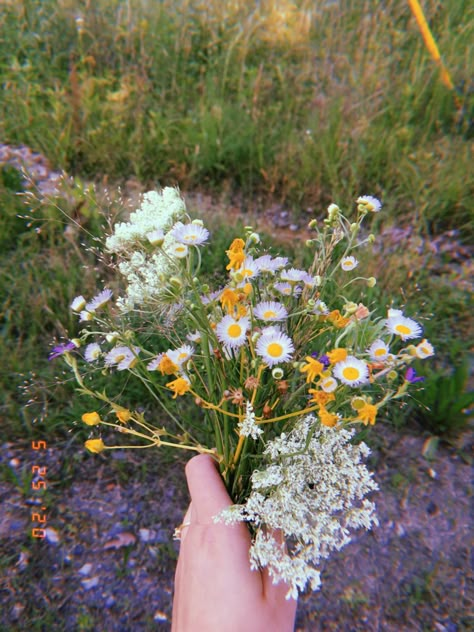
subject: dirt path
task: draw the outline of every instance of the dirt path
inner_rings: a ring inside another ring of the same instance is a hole
[[[105,632],[137,632],[149,630],[170,630],[173,576],[178,545],[171,539],[174,527],[180,523],[187,502],[181,461],[149,453],[145,459],[129,452],[117,453],[117,458],[100,458],[53,449],[46,455],[50,490],[47,497],[48,538],[31,540],[31,511],[36,509],[27,484],[34,454],[27,448],[3,445],[0,496],[3,509],[0,524],[1,579],[0,588],[0,630],[98,630]],[[472,604],[473,595],[469,559],[472,541],[469,514],[471,468],[455,450],[442,448],[432,464],[421,456],[423,440],[418,436],[401,435],[385,427],[370,458],[380,489],[376,496],[380,526],[371,533],[363,533],[324,566],[322,591],[300,597],[296,631],[381,632],[459,632],[473,629]],[[466,454],[472,437],[465,434],[463,442]]]

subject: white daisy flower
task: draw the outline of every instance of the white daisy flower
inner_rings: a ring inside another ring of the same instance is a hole
[[[241,275],[245,279],[257,277],[260,271],[258,266],[255,260],[251,256],[247,256],[241,266],[236,272]]]
[[[265,301],[256,305],[254,309],[254,314],[258,319],[266,321],[278,321],[286,319],[288,315],[288,313],[286,309],[281,303],[273,301]]]
[[[280,363],[287,362],[291,359],[294,348],[292,340],[284,333],[275,329],[270,332],[267,331],[261,335],[256,344],[256,353],[263,358],[265,362],[270,368],[275,365]]]
[[[86,309],[90,312],[94,312],[101,308],[109,302],[113,294],[111,290],[105,289],[93,298],[90,302],[86,304]]]
[[[105,358],[105,365],[109,367],[117,364],[117,370],[122,371],[133,367],[137,359],[136,357],[139,352],[139,348],[136,346],[133,350],[125,346],[117,346],[108,353]]]
[[[162,244],[164,240],[164,234],[163,230],[159,229],[154,229],[156,230],[151,231],[146,234],[146,237],[150,243],[153,246]]]
[[[84,309],[86,305],[86,301],[84,297],[82,295],[75,297],[70,306],[71,309],[76,312],[80,312]]]
[[[193,223],[188,224],[184,224],[181,222],[177,222],[172,229],[171,232],[172,237],[179,243],[189,245],[199,245],[206,242],[209,236],[209,231],[201,225]]]
[[[335,364],[333,371],[335,377],[339,379],[341,382],[350,386],[358,386],[367,382],[369,378],[369,372],[367,364],[363,361],[353,356],[347,356],[346,359]]]
[[[177,365],[180,368],[190,359],[194,352],[194,348],[190,345],[184,345],[174,350],[167,351],[167,355],[173,363]]]
[[[165,354],[164,353],[160,353],[159,355],[147,364],[147,370],[152,371],[153,371],[157,370],[163,357]]]
[[[422,332],[422,327],[414,320],[402,315],[397,315],[393,316],[389,316],[385,323],[386,328],[392,333],[398,335],[403,341],[421,336]]]
[[[376,198],[372,196],[368,195],[364,195],[359,197],[356,201],[357,204],[361,206],[366,210],[370,212],[378,212],[381,210],[382,206],[381,202]]]
[[[367,350],[372,361],[382,361],[387,359],[389,355],[389,346],[384,342],[380,339],[376,339]]]
[[[284,267],[288,262],[288,258],[284,257],[279,257],[273,258],[269,255],[264,255],[254,260],[258,268],[261,272],[265,272],[273,274],[278,270]]]
[[[345,271],[350,271],[354,269],[358,266],[358,261],[355,257],[351,256],[345,256],[341,261],[341,268]]]
[[[279,282],[274,284],[273,288],[280,293],[286,296],[296,296],[301,294],[301,288],[297,286],[294,286],[288,282]]]
[[[102,352],[100,345],[96,343],[92,343],[87,345],[84,351],[84,357],[87,362],[91,363],[97,360],[100,356]]]
[[[325,315],[329,313],[329,311],[328,307],[326,303],[318,299],[317,299],[313,309],[312,311],[316,314],[321,315]]]
[[[424,359],[434,355],[434,349],[427,339],[423,339],[422,342],[417,345],[415,349],[417,358]]]
[[[246,334],[250,324],[249,317],[243,317],[237,320],[232,315],[227,315],[216,325],[216,334],[219,341],[224,344],[232,348],[238,348],[244,344],[246,340]]]
[[[402,310],[389,308],[387,314],[388,314],[388,318],[399,316],[403,316],[404,315]]]
[[[170,246],[168,250],[169,254],[177,258],[185,258],[188,254],[188,246],[184,244],[176,242],[176,243]]]
[[[282,281],[292,283],[296,283],[304,280],[309,275],[306,271],[293,268],[288,270],[284,270],[280,273],[280,277]]]
[[[86,310],[82,310],[79,315],[80,319],[80,322],[85,322],[92,321],[93,319],[93,314],[90,312]]]
[[[324,392],[330,393],[336,390],[338,385],[338,384],[337,380],[330,376],[324,378],[320,380],[319,385]]]
[[[201,333],[197,330],[194,332],[188,333],[186,337],[190,342],[192,342],[199,343],[201,340]]]

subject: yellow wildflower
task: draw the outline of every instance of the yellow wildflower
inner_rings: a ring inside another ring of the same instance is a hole
[[[244,250],[245,242],[241,239],[237,237],[232,243],[229,249],[226,253],[230,261],[226,268],[228,270],[240,268],[245,259],[245,255]]]
[[[329,402],[335,400],[335,396],[334,393],[329,393],[321,390],[315,389],[309,389],[308,393],[309,392],[312,396],[310,403],[314,403],[319,405],[323,407]]]
[[[346,326],[350,321],[350,318],[343,317],[340,312],[339,310],[333,310],[328,314],[326,318],[336,327],[338,328],[342,328]]]
[[[229,314],[232,313],[234,307],[238,302],[239,298],[235,291],[227,287],[221,294],[220,299],[222,306]]]
[[[100,415],[96,412],[92,412],[88,413],[84,413],[82,416],[82,421],[86,424],[91,426],[99,424],[101,421]]]
[[[86,441],[85,444],[86,449],[93,453],[97,453],[97,454],[101,452],[105,449],[105,446],[102,440],[103,439],[92,439]]]
[[[160,361],[158,367],[162,374],[163,375],[170,375],[174,374],[178,372],[178,366],[172,362],[172,361],[165,353]]]
[[[358,410],[358,419],[360,419],[365,426],[369,424],[374,425],[377,412],[377,407],[374,405],[368,403],[364,403],[366,404]]]
[[[124,410],[120,410],[116,411],[116,415],[120,422],[125,423],[126,423],[130,420],[131,416],[131,412],[126,409],[122,409]]]
[[[184,378],[180,377],[168,383],[165,385],[169,388],[174,392],[173,399],[176,399],[178,395],[182,396],[188,391],[190,390],[190,386],[189,381]]]
[[[318,414],[321,424],[328,427],[334,427],[338,420],[338,414],[330,413],[323,407],[321,407]]]
[[[335,364],[346,359],[348,354],[347,350],[344,348],[336,348],[326,354],[331,364]]]
[[[324,370],[324,365],[316,359],[306,355],[305,359],[307,363],[300,368],[301,373],[306,373],[306,382],[308,383],[313,381],[316,377],[321,375]]]

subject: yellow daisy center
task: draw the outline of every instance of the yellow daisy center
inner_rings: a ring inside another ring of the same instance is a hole
[[[411,328],[407,326],[402,324],[399,324],[395,326],[395,330],[400,334],[403,335],[407,335],[413,332]]]
[[[254,274],[253,270],[249,269],[245,269],[240,273],[245,277],[249,277],[253,275]]]
[[[281,356],[283,352],[283,346],[277,342],[273,342],[268,345],[267,352],[271,357],[276,358]]]
[[[276,312],[273,310],[268,310],[263,313],[263,317],[266,319],[271,318],[273,318],[277,316]]]
[[[374,355],[377,357],[383,356],[387,353],[386,352],[385,348],[382,348],[382,347],[375,350]]]
[[[116,363],[120,363],[121,361],[125,359],[126,356],[123,354],[122,354],[115,357],[115,361]]]
[[[195,234],[189,234],[183,237],[185,241],[193,242],[197,239],[197,235]]]
[[[228,335],[232,338],[238,338],[241,334],[242,330],[241,326],[235,323],[234,323],[229,326],[227,331]]]
[[[186,247],[184,246],[177,246],[176,248],[176,252],[181,253],[181,252],[185,252],[186,251]]]
[[[187,358],[188,354],[184,352],[182,352],[178,357],[178,361],[182,361]]]
[[[345,379],[350,380],[356,380],[360,375],[360,373],[358,369],[354,367],[345,367],[342,372],[343,375]]]

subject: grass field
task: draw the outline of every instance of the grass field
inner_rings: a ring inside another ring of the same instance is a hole
[[[34,203],[33,225],[17,217],[26,213],[23,201],[15,194],[24,188],[14,169],[1,167],[1,352],[4,359],[0,385],[6,397],[1,409],[5,433],[31,434],[35,419],[45,419],[52,430],[74,415],[71,386],[53,383],[54,372],[46,358],[51,341],[69,335],[73,328],[68,306],[75,294],[94,287],[96,278],[107,273],[91,247],[104,232],[93,195],[85,192],[80,179],[120,184],[133,177],[148,187],[176,184],[184,191],[206,191],[229,203],[236,194],[256,211],[274,202],[282,205],[296,216],[321,216],[330,201],[347,204],[361,193],[377,194],[385,204],[380,227],[410,226],[419,239],[429,239],[448,230],[455,230],[453,249],[472,242],[472,123],[473,7],[467,0],[427,1],[422,5],[457,90],[446,88],[424,44],[407,2],[346,0],[322,2],[271,0],[259,2],[99,0],[27,0],[3,3],[0,12],[0,75],[4,91],[0,103],[1,140],[13,146],[25,144],[47,156],[52,166],[77,176],[77,188],[56,203],[73,218],[78,213],[88,232],[78,234],[54,205]],[[437,315],[426,331],[433,330],[441,370],[464,363],[469,352],[462,340],[472,329],[468,291],[453,281],[464,274],[459,266],[444,276],[443,301],[439,301],[439,281],[430,268],[438,258],[420,252],[415,240],[389,254],[381,253],[370,264],[385,272],[381,292],[394,293]],[[30,384],[25,398],[37,402],[26,408],[22,387],[25,380]],[[227,228],[220,226],[220,237],[225,242]],[[101,200],[100,206],[108,212],[111,205]]]

